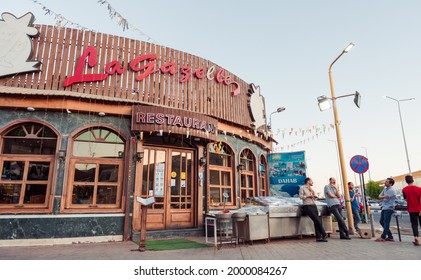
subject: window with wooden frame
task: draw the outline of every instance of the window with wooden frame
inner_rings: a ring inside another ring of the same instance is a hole
[[[66,195],[66,208],[93,212],[98,211],[111,211],[122,210],[122,181],[125,145],[123,139],[115,132],[108,128],[100,127],[93,127],[85,130],[79,133],[72,139],[70,156],[68,184]]]
[[[217,143],[209,144],[208,157],[208,175],[209,180],[208,191],[208,204],[210,208],[215,208],[229,206],[234,206],[236,198],[235,194],[233,166],[233,152],[228,146],[221,142]]]
[[[2,138],[0,160],[1,175],[0,184],[0,211],[5,209],[8,213],[12,209],[12,211],[23,212],[31,212],[48,208],[50,199],[52,180],[57,143],[57,134],[50,128],[44,124],[33,122],[19,124],[14,126],[5,133]]]
[[[248,198],[253,197],[257,195],[256,178],[256,172],[255,168],[256,164],[255,157],[252,152],[252,151],[248,149],[244,149],[240,155],[240,162],[239,166],[240,176],[240,199],[242,204],[246,204]]]
[[[259,196],[269,196],[268,184],[267,177],[267,171],[266,173],[267,167],[267,162],[266,158],[262,155],[260,156],[259,165]]]

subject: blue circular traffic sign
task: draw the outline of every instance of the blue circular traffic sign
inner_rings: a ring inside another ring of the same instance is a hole
[[[367,158],[363,156],[359,155],[356,155],[351,158],[350,163],[351,169],[355,172],[360,174],[364,173],[368,170],[369,166],[369,163]]]

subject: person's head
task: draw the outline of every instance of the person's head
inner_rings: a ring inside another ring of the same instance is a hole
[[[335,185],[336,183],[336,179],[332,177],[330,179],[329,177],[329,182],[331,185]]]
[[[307,186],[308,185],[312,186],[313,184],[313,182],[311,178],[309,177],[307,177],[304,182]]]
[[[405,180],[407,184],[411,184],[414,183],[414,180],[412,175],[406,175],[405,178]]]
[[[387,187],[392,186],[393,186],[395,182],[393,178],[387,178],[385,182],[385,184]]]
[[[348,182],[348,187],[350,190],[354,189],[354,185],[353,182]]]

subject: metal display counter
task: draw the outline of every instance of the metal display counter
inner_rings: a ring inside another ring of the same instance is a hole
[[[231,213],[247,213],[245,221],[239,226],[231,222],[234,227],[234,233],[233,235],[236,245],[240,237],[246,241],[251,243],[255,240],[263,240],[268,241],[272,238],[285,237],[291,237],[296,236],[301,238],[304,235],[315,235],[314,225],[311,219],[307,216],[303,216],[301,210],[302,206],[299,200],[292,198],[288,199],[269,197],[261,197],[256,201],[261,204],[248,205],[240,209],[231,211]],[[333,233],[331,216],[325,203],[316,203],[323,225],[327,234]],[[221,230],[214,213],[206,216],[206,225],[211,221],[215,226],[215,221],[217,227],[212,229],[215,236]],[[224,241],[220,235],[219,237],[220,245],[224,242],[228,242],[227,237]],[[213,243],[217,246],[217,237],[214,237]],[[206,229],[206,236],[209,231]],[[208,235],[205,240],[208,242]]]
[[[245,227],[241,229],[239,229],[239,234],[243,236],[244,236],[245,240],[252,243],[256,240],[265,240],[267,243],[269,240],[269,227],[268,216],[269,215],[266,214],[262,215],[247,215],[245,223]],[[245,230],[245,232],[241,232],[241,230]]]
[[[271,238],[278,237],[285,237],[296,236],[311,235],[315,234],[314,225],[311,219],[306,216],[302,216],[301,211],[302,205],[291,205],[287,206],[269,207],[269,222],[270,236]],[[328,234],[332,233],[332,222],[330,214],[328,214],[325,205],[318,205],[319,215],[322,219],[322,222],[326,232]]]

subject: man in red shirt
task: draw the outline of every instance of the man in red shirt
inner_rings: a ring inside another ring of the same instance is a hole
[[[402,189],[404,198],[407,200],[407,211],[409,212],[412,229],[414,237],[413,245],[420,246],[419,234],[418,227],[418,222],[421,227],[421,188],[417,186],[413,185],[414,181],[412,174],[405,176],[405,180],[408,185]]]

